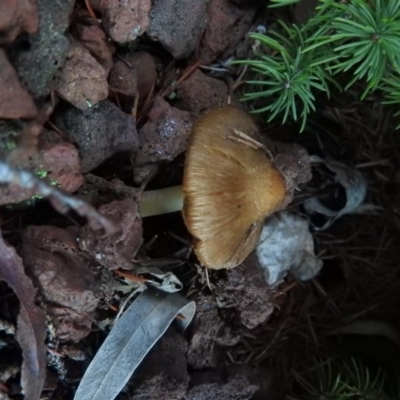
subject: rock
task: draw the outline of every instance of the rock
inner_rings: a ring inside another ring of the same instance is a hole
[[[180,84],[177,90],[177,100],[176,107],[190,111],[193,116],[195,117],[207,109],[227,104],[228,97],[229,93],[227,84],[221,80],[209,77],[197,69],[190,77]],[[242,106],[238,99],[233,94],[231,104],[242,109]]]
[[[71,143],[60,143],[40,149],[39,153],[39,157],[41,161],[38,168],[46,172],[46,177],[50,182],[59,187],[64,191],[68,193],[73,193],[80,187],[83,182],[83,177],[80,172],[80,161],[77,149]]]
[[[292,201],[295,189],[311,180],[312,176],[310,156],[304,148],[294,143],[286,143],[270,140],[267,136],[263,135],[262,140],[267,147],[275,155],[275,165],[281,172],[285,180],[286,190],[286,196],[283,204],[281,204],[280,209],[285,209]]]
[[[26,91],[20,83],[17,75],[12,65],[8,60],[4,51],[0,48],[0,118],[12,119],[25,118],[34,118],[37,114],[37,109],[30,94]]]
[[[232,332],[229,324],[222,319],[217,309],[215,301],[210,298],[205,297],[197,301],[197,308],[192,337],[189,344],[188,355],[188,365],[192,368],[196,370],[211,368],[217,368],[224,354],[223,347],[233,346],[238,343],[240,336]]]
[[[113,43],[109,41],[104,31],[98,25],[90,25],[78,24],[73,28],[72,32],[74,36],[90,53],[104,69],[107,77],[113,65],[113,55],[115,51],[115,47]]]
[[[57,75],[56,84],[56,88],[60,96],[76,107],[82,110],[87,110],[102,100],[106,99],[108,95],[108,89],[107,76],[103,67],[97,62],[95,58],[91,56],[90,52],[73,39],[70,44],[64,65]]]
[[[319,4],[319,0],[302,0],[294,4],[293,10],[293,14],[294,22],[299,25],[305,23],[315,14],[316,8]]]
[[[0,119],[0,157],[5,159],[10,152],[16,148],[19,135],[23,129],[23,122],[19,120],[14,120],[8,119],[6,120]]]
[[[133,385],[134,389],[131,400],[158,400],[162,399],[175,400],[179,400],[183,399],[186,393],[189,382],[189,375],[187,371],[186,360],[185,354],[187,350],[187,343],[181,334],[180,335],[172,325],[146,357],[135,374]]]
[[[66,192],[71,193],[77,190],[83,184],[83,177],[80,171],[80,161],[77,149],[71,143],[58,143],[41,145],[37,154],[32,158],[28,169],[35,172],[40,177],[45,178],[49,183],[57,186]],[[14,184],[0,186],[0,205],[9,204],[15,204],[35,197],[35,191],[30,189],[26,189]]]
[[[149,25],[149,13],[151,6],[151,0],[116,0],[91,0],[91,6],[102,14],[102,22],[104,27],[112,39],[119,43],[124,43],[133,41],[139,36],[143,34],[147,29]]]
[[[282,174],[296,186],[306,183],[311,180],[312,176],[310,155],[309,155],[305,148],[293,143],[283,143],[275,142],[275,146],[277,155],[275,160],[277,168],[281,170]]]
[[[33,275],[40,288],[44,298],[48,301],[68,307],[78,312],[91,312],[97,307],[99,295],[95,278],[88,267],[78,257],[79,248],[75,237],[66,230],[52,226],[30,226],[25,229],[22,238],[22,251],[25,265]]]
[[[123,112],[116,106],[108,100],[104,100],[86,111],[82,111],[71,106],[66,106],[64,109],[60,109],[55,115],[55,122],[60,129],[67,133],[73,142],[77,143],[82,161],[82,172],[87,172],[98,166],[110,157],[119,152],[129,152],[134,151],[138,148],[139,142],[133,117]]]
[[[156,63],[154,59],[149,53],[143,51],[133,52],[131,57],[127,57],[127,60],[135,67],[137,74],[138,79],[137,88],[139,95],[139,99],[144,101],[147,97],[155,84],[158,78],[157,67]]]
[[[13,42],[21,32],[26,32],[31,35],[36,32],[38,28],[38,13],[36,1],[28,0],[2,0],[0,3],[0,44],[7,44]]]
[[[144,101],[157,81],[158,76],[155,62],[153,58],[149,53],[142,51],[138,51],[123,56],[124,61],[117,59],[110,73],[109,80],[110,89],[128,96],[134,97],[139,92],[139,99]]]
[[[85,174],[85,181],[77,193],[77,195],[84,199],[93,206],[97,208],[104,204],[109,203],[115,200],[122,200],[128,198],[132,199],[136,201],[140,198],[141,194],[140,188],[135,188],[131,186],[127,186],[124,182],[117,178],[115,178],[110,181],[95,175],[88,173],[90,174]]]
[[[189,113],[172,107],[161,97],[157,97],[154,101],[153,106],[148,115],[148,120],[139,133],[140,147],[136,156],[134,174],[135,182],[141,183],[146,176],[143,172],[149,165],[166,161],[171,161],[179,154],[185,151],[190,132],[192,121]]]
[[[47,312],[51,318],[51,322],[55,329],[57,337],[61,341],[72,341],[77,342],[89,335],[91,331],[92,324],[95,320],[94,313],[79,313],[67,307],[58,306],[51,304],[46,307]]]
[[[151,22],[147,33],[152,39],[160,42],[166,50],[168,50],[176,59],[187,58],[195,49],[200,36],[202,33],[206,23],[206,0],[154,0],[150,15]]]
[[[230,0],[230,2],[234,4],[242,7],[251,5],[254,6],[263,6],[264,4],[264,0]]]
[[[56,185],[66,192],[71,193],[75,192],[83,183],[83,177],[80,171],[80,161],[77,149],[71,143],[59,143],[54,145],[48,145],[40,149],[36,168],[46,172],[46,177],[48,181]]]
[[[34,98],[43,98],[47,96],[52,88],[52,80],[57,70],[63,65],[68,47],[69,42],[64,34],[69,25],[69,17],[74,5],[75,0],[65,0],[57,2],[53,0],[41,0],[38,2],[39,8],[39,31],[28,38],[30,45],[28,50],[24,51],[18,51],[14,56],[12,60],[22,82],[29,91],[33,94]]]
[[[21,253],[24,264],[45,301],[49,306],[48,312],[53,311],[54,317],[58,320],[59,332],[63,338],[78,340],[89,333],[91,322],[94,317],[94,312],[102,295],[96,277],[88,267],[86,262],[81,258],[75,237],[66,230],[52,226],[29,226],[23,231],[22,238]],[[67,325],[70,330],[65,329]]]
[[[138,90],[138,81],[137,70],[132,66],[127,65],[127,63],[123,61],[117,59],[114,64],[110,72],[109,79],[109,87],[111,91],[124,95],[132,97],[136,97]]]
[[[199,57],[205,64],[209,64],[222,55],[226,58],[233,53],[238,43],[245,35],[249,30],[257,8],[253,6],[240,8],[232,3],[228,0],[209,0],[207,7],[207,12],[208,20],[206,28],[199,47]]]
[[[228,275],[226,285],[224,289],[229,299],[229,305],[234,306],[238,312],[241,323],[249,329],[253,329],[262,323],[264,323],[272,313],[274,308],[271,298],[271,292],[264,276],[264,273],[259,264],[256,256],[253,252],[248,259],[243,264],[233,269],[227,271]]]
[[[89,253],[102,265],[111,270],[120,268],[125,269],[133,269],[134,265],[133,260],[143,241],[142,234],[142,221],[137,212],[137,204],[131,199],[128,198],[120,201],[114,201],[108,204],[103,205],[99,208],[99,212],[111,220],[119,226],[119,230],[110,236],[104,236],[104,233],[92,230],[88,224],[80,230],[79,239],[79,247],[83,250]]]
[[[223,399],[236,400],[250,400],[260,387],[256,382],[255,375],[248,365],[240,364],[230,365],[225,369],[220,368],[216,371],[202,372],[198,372],[191,375],[191,383],[192,387],[184,398],[186,400],[219,400]]]

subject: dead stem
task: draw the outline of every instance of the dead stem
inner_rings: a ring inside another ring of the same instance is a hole
[[[100,25],[92,7],[89,0],[83,0],[85,1],[85,5],[91,18],[92,18],[93,22],[97,24],[98,25]]]
[[[320,347],[315,330],[313,326],[313,324],[310,315],[307,315],[307,320],[309,325],[310,331],[314,341],[316,347],[318,348]]]
[[[212,293],[214,291],[212,290],[209,277],[208,268],[204,268],[206,267],[203,268],[206,280],[207,286]]]
[[[137,116],[139,100],[139,93],[140,92],[136,91],[136,94],[134,98],[134,102],[132,108],[131,113],[135,120],[136,120]]]
[[[228,138],[229,139],[242,143],[254,149],[260,149],[264,151],[270,159],[273,162],[274,158],[269,150],[266,146],[242,132],[236,129],[233,129],[234,135],[229,135]]]
[[[175,90],[179,87],[182,82],[183,82],[195,72],[201,64],[201,60],[197,60],[193,65],[187,67],[183,72],[178,80],[160,94],[160,96],[165,97],[172,93]]]
[[[132,281],[142,283],[146,283],[148,280],[144,278],[133,274],[122,270],[117,270],[113,271],[119,276],[120,276]]]
[[[146,114],[149,110],[152,104],[152,98],[154,93],[155,85],[156,84],[153,84],[148,94],[140,111],[140,112],[137,113],[137,124],[140,124],[143,120]]]
[[[246,64],[239,75],[235,81],[232,88],[233,92],[234,92],[241,86],[246,82],[242,80],[244,79],[243,78],[246,72],[247,72],[248,67]]]

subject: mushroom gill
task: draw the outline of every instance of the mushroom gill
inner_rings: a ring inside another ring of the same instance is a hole
[[[195,239],[195,253],[202,264],[213,269],[232,268],[240,264],[255,247],[259,238],[265,218],[278,209],[285,196],[285,181],[264,150],[235,139],[238,132],[258,141],[259,137],[258,129],[251,118],[246,112],[231,106],[223,106],[211,110],[198,119],[193,128],[187,151],[183,183],[184,201],[183,214],[186,226]]]

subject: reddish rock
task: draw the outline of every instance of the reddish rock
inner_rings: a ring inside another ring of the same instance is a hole
[[[37,0],[2,0],[0,3],[0,44],[10,43],[15,40],[20,33],[25,32],[32,34],[37,31],[38,25],[38,19]]]
[[[254,394],[258,391],[259,387],[255,374],[248,365],[242,364],[234,364],[227,367],[218,368],[218,370],[212,371],[197,372],[191,375],[191,388],[185,397],[185,400],[219,400],[223,399],[236,400],[249,400],[253,399]]]
[[[92,324],[94,320],[94,313],[79,313],[67,307],[58,306],[50,304],[46,308],[47,312],[55,329],[57,337],[60,341],[72,341],[77,342],[86,337],[91,331]]]
[[[133,97],[137,96],[138,88],[138,81],[137,70],[133,66],[129,66],[126,62],[117,59],[114,63],[109,75],[109,89],[114,92],[128,96]]]
[[[117,59],[110,73],[109,80],[110,89],[122,94],[134,97],[138,91],[139,94],[139,99],[144,101],[155,84],[158,77],[156,64],[153,58],[149,53],[143,51],[139,51],[123,56],[124,61]]]
[[[247,33],[251,25],[256,11],[256,7],[238,7],[228,0],[209,0],[207,7],[207,12],[208,20],[206,29],[201,41],[199,51],[199,57],[205,64],[209,64],[223,54],[225,57],[229,55],[234,51],[237,44]]]
[[[186,357],[187,343],[183,336],[177,332],[175,328],[171,326],[146,357],[136,372],[132,385],[134,389],[131,398],[133,400],[153,400],[157,399],[182,400],[185,396],[189,382],[189,375],[187,371]]]
[[[225,354],[224,347],[228,347],[237,344],[240,339],[240,335],[231,331],[230,324],[225,322],[219,314],[215,300],[210,297],[203,297],[197,301],[197,308],[193,331],[193,335],[190,341],[187,357],[188,357],[188,365],[192,368],[197,370],[215,368],[220,364]]]
[[[257,256],[253,253],[243,264],[228,271],[227,281],[224,288],[230,305],[238,311],[241,323],[249,329],[253,329],[267,320],[274,310],[271,291],[265,278],[264,273],[258,262]]]
[[[179,59],[188,57],[195,49],[200,36],[204,29],[206,21],[206,0],[154,0],[150,14],[151,22],[147,33],[152,39],[160,42],[166,50],[170,52],[174,58]]]
[[[83,177],[80,171],[81,164],[80,161],[78,151],[71,143],[60,143],[53,145],[48,145],[44,148],[40,149],[38,157],[40,161],[37,162],[38,168],[47,172],[46,178],[51,182],[55,184],[63,190],[69,193],[75,192],[83,183]]]
[[[98,25],[87,25],[79,24],[73,28],[74,37],[82,44],[105,70],[107,77],[113,65],[113,55],[115,51],[115,46],[108,38],[103,30]]]
[[[193,74],[180,85],[177,91],[177,97],[178,101],[176,105],[178,107],[190,111],[193,116],[196,116],[207,109],[227,104],[229,93],[227,84],[221,80],[209,77],[197,69]],[[242,109],[242,105],[234,94],[231,98],[231,104]]]
[[[319,4],[319,0],[303,0],[293,5],[293,16],[295,23],[300,24],[306,23],[315,13],[316,12],[316,8]]]
[[[82,110],[86,110],[108,97],[108,86],[106,73],[104,69],[89,52],[89,51],[73,39],[70,45],[65,63],[58,75],[56,88],[60,96],[76,107]]]
[[[47,301],[66,306],[78,312],[92,312],[98,304],[98,290],[96,286],[96,280],[89,268],[79,257],[79,248],[75,237],[66,230],[52,226],[30,226],[25,229],[22,238],[22,252],[25,265],[33,275],[40,288],[43,295]]]
[[[29,169],[44,177],[50,183],[56,185],[64,191],[71,193],[77,190],[83,182],[83,177],[80,171],[80,161],[77,149],[71,143],[56,143],[52,144],[47,144],[40,148],[38,153],[32,158]],[[13,204],[28,200],[35,195],[34,190],[30,190],[24,189],[17,185],[12,184],[0,186],[0,205]]]
[[[143,241],[142,234],[142,221],[137,212],[137,204],[131,199],[126,199],[119,201],[114,201],[99,208],[99,212],[114,222],[120,229],[111,236],[104,236],[104,234],[98,231],[93,231],[88,225],[81,229],[79,236],[79,245],[81,249],[89,253],[102,265],[111,270],[120,268],[129,270],[134,268],[133,260]]]
[[[151,0],[126,0],[122,1],[108,0],[91,0],[91,6],[102,14],[102,22],[104,27],[112,39],[119,43],[124,43],[133,41],[139,36],[143,34],[147,29],[149,25],[149,13],[151,6]]]
[[[165,161],[171,161],[179,154],[185,151],[191,128],[192,120],[189,113],[172,107],[161,97],[157,97],[154,102],[153,106],[148,115],[148,120],[139,133],[140,146],[136,156],[134,174],[135,181],[140,184],[146,176],[147,167],[152,164],[159,163]]]
[[[284,202],[281,204],[280,209],[286,208],[292,201],[295,189],[311,180],[312,176],[310,156],[304,148],[296,144],[273,141],[264,135],[261,140],[266,146],[275,156],[275,165],[281,172],[285,180],[286,194]]]
[[[23,124],[21,120],[4,119],[0,119],[0,158],[5,159],[10,156],[10,150],[15,150],[19,136],[23,130]]]
[[[74,339],[81,338],[88,334],[93,314],[102,295],[99,282],[85,260],[81,258],[75,237],[66,230],[51,226],[27,226],[22,235],[21,254],[25,265],[35,284],[39,289],[42,297],[49,306],[48,312],[53,311],[55,316],[58,320],[63,338]],[[65,327],[66,319],[68,321],[67,325],[72,329],[68,331]],[[83,331],[77,328],[83,326]]]
[[[126,114],[108,100],[104,100],[87,111],[82,111],[72,106],[67,106],[63,109],[59,109],[54,116],[57,126],[70,137],[71,141],[77,143],[82,161],[82,172],[88,172],[98,166],[110,157],[119,152],[133,152],[139,147],[139,141],[137,135],[135,121],[131,115]]]
[[[77,195],[96,208],[104,204],[109,203],[115,200],[122,200],[128,198],[136,200],[142,195],[140,188],[125,185],[125,183],[116,177],[110,181],[95,175],[88,173],[90,174],[85,174],[85,181],[77,193]]]
[[[0,48],[0,118],[12,119],[25,118],[34,118],[37,113],[37,109],[30,94],[23,88],[13,67],[8,60],[4,51]]]
[[[131,57],[128,57],[128,61],[134,66],[137,72],[138,81],[137,88],[139,95],[139,99],[145,100],[155,84],[158,78],[157,67],[156,63],[154,59],[149,53],[143,51],[140,51],[132,53]]]

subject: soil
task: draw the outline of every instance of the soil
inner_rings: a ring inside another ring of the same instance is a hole
[[[120,289],[149,280],[149,270],[155,266],[163,273],[173,273],[183,286],[182,295],[196,302],[196,316],[184,334],[173,323],[147,355],[117,399],[170,400],[283,399],[297,388],[294,374],[309,369],[321,355],[354,354],[368,364],[392,371],[399,367],[400,349],[395,347],[378,354],[353,343],[354,337],[330,333],[354,320],[387,322],[395,332],[400,330],[399,305],[400,270],[397,245],[400,235],[400,169],[399,137],[392,111],[373,96],[360,104],[356,89],[344,98],[338,92],[320,106],[303,135],[296,124],[266,123],[264,116],[254,117],[261,131],[260,141],[271,151],[270,157],[285,178],[287,194],[280,208],[302,215],[309,223],[317,256],[324,263],[320,273],[308,281],[299,281],[290,273],[274,285],[269,285],[255,252],[233,270],[214,271],[200,266],[192,250],[192,240],[179,213],[141,218],[139,204],[143,189],[158,189],[181,184],[185,153],[194,122],[208,109],[227,104],[248,110],[240,100],[243,90],[243,67],[229,62],[252,54],[248,34],[262,22],[276,18],[260,1],[200,0],[195,2],[184,0],[72,0],[57,2],[50,0],[6,0],[0,7],[0,220],[4,241],[15,254],[7,258],[23,264],[25,274],[37,292],[27,301],[18,293],[18,275],[6,279],[0,258],[0,399],[23,399],[27,375],[45,378],[41,399],[71,400],[88,366],[130,294]],[[367,183],[367,197],[357,212],[342,216],[326,230],[319,230],[325,217],[305,210],[304,202],[316,194],[332,207],[341,208],[347,193],[329,170],[313,165],[311,155],[337,160],[361,172]],[[45,312],[45,318],[36,321],[32,339],[21,340],[17,333],[24,310],[29,313]],[[34,353],[48,358],[45,370],[34,376],[24,345]],[[294,9],[293,20],[303,21],[313,3],[306,1]],[[46,343],[34,352],[32,342],[46,334]],[[38,178],[48,183],[49,190],[41,188]]]

